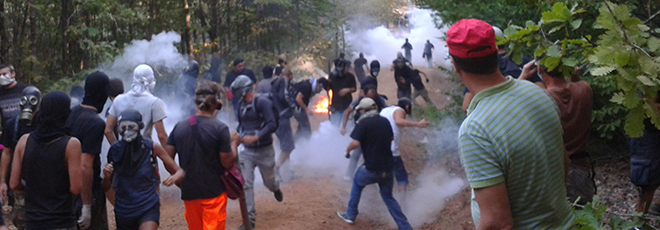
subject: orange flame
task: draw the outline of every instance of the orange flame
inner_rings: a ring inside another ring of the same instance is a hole
[[[321,96],[320,95],[320,99],[314,106],[314,111],[315,113],[324,114],[328,113],[329,105],[330,105],[330,101],[332,97],[332,90],[330,90],[328,91],[329,97]]]

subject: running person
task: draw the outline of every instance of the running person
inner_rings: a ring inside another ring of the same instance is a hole
[[[114,213],[118,230],[157,230],[159,225],[160,207],[159,195],[156,189],[160,182],[160,178],[157,174],[156,168],[158,167],[156,156],[162,160],[166,169],[173,175],[164,179],[163,184],[167,186],[178,183],[185,177],[185,172],[177,166],[173,159],[167,153],[162,146],[141,136],[140,131],[144,126],[140,112],[132,109],[123,110],[119,117],[119,131],[122,139],[114,143],[110,148],[107,155],[107,163],[103,171],[104,175],[102,183],[103,190],[107,192],[113,187],[115,191]]]
[[[421,128],[428,127],[430,123],[424,119],[418,122],[409,121],[405,119],[406,115],[411,114],[412,106],[410,99],[406,98],[400,98],[397,105],[384,108],[380,113],[381,116],[387,118],[393,131],[393,140],[391,144],[391,148],[394,159],[394,175],[398,185],[406,187],[409,183],[408,178],[408,174],[405,168],[404,163],[401,157],[399,147],[401,139],[401,135],[399,127],[419,127]]]
[[[237,129],[241,137],[241,142],[246,148],[239,154],[239,158],[242,175],[245,180],[244,188],[248,214],[252,227],[254,227],[256,219],[256,212],[254,200],[254,170],[258,166],[263,179],[264,184],[269,190],[273,192],[275,197],[278,202],[282,202],[283,195],[278,182],[275,177],[275,154],[272,143],[272,135],[277,128],[277,122],[272,103],[267,97],[259,96],[257,97],[253,91],[252,82],[247,76],[241,75],[232,83],[231,88],[234,95],[240,99],[238,114],[239,125]]]
[[[368,184],[378,183],[381,196],[397,225],[399,230],[407,230],[412,228],[397,202],[392,195],[393,183],[393,167],[394,163],[391,148],[391,143],[393,139],[393,133],[391,128],[387,119],[380,116],[377,110],[377,106],[373,99],[367,97],[362,99],[356,109],[361,110],[364,114],[351,134],[351,138],[353,139],[346,150],[346,157],[350,158],[350,151],[361,147],[364,156],[365,162],[358,170],[355,174],[351,191],[347,210],[344,212],[337,212],[338,216],[347,223],[353,224],[358,214],[358,206],[362,191]]]
[[[354,71],[358,81],[361,82],[362,82],[365,77],[365,68],[364,70],[365,67],[367,71],[369,71],[369,67],[365,65],[368,63],[367,59],[364,58],[364,54],[362,53],[360,53],[358,58],[354,61]]]
[[[425,45],[423,54],[423,58],[425,58],[427,62],[427,67],[430,69],[434,68],[433,67],[433,61],[432,54],[434,49],[434,45],[431,43],[430,42],[428,39]]]
[[[223,183],[219,179],[226,169],[230,169],[235,163],[237,155],[236,149],[240,142],[240,136],[230,134],[228,125],[215,118],[223,102],[218,98],[221,91],[220,85],[207,82],[196,89],[194,102],[198,112],[193,116],[178,122],[172,131],[165,149],[172,158],[178,153],[181,168],[186,170],[186,176],[180,184],[181,192],[181,198],[184,202],[185,210],[185,216],[189,229],[212,230],[225,229],[227,197]]]
[[[407,37],[405,40],[405,43],[402,45],[401,49],[404,49],[405,53],[405,57],[408,61],[412,61],[411,60],[412,55],[411,52],[413,48],[411,44],[410,45],[409,41]]]
[[[315,79],[317,78],[311,78],[311,79],[300,82],[294,85],[297,92],[296,98],[296,102],[301,109],[294,113],[294,117],[298,123],[298,127],[296,132],[294,135],[295,140],[303,139],[307,139],[311,136],[312,132],[309,117],[314,115],[313,108],[309,107],[309,103],[312,97],[317,94],[328,85],[327,79],[323,78]]]

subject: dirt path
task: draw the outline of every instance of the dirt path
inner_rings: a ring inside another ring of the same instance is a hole
[[[364,190],[359,208],[361,212],[355,224],[350,226],[338,218],[334,212],[346,209],[352,183],[341,179],[346,165],[326,168],[305,162],[292,159],[294,175],[290,181],[281,185],[285,200],[279,204],[274,198],[272,193],[265,188],[259,178],[255,183],[255,200],[257,212],[257,229],[287,229],[292,230],[315,229],[395,229],[396,227],[378,193],[377,186],[369,186]],[[401,146],[406,168],[410,173],[411,183],[407,199],[402,199],[402,192],[395,189],[395,195],[413,225],[419,229],[474,229],[471,221],[468,201],[469,192],[460,185],[464,179],[450,179],[462,174],[457,157],[452,157],[442,162],[429,162],[429,154],[418,142],[431,133],[405,128]],[[183,202],[180,200],[178,188],[162,188],[161,229],[187,229],[183,216],[184,210]],[[437,107],[441,108],[448,104],[447,99],[443,92],[451,87],[444,77],[436,70],[424,70],[432,81],[427,84],[430,96]],[[389,97],[388,104],[396,104],[396,86],[393,81],[393,73],[384,68],[379,77],[379,92]],[[240,212],[237,201],[228,201],[226,229],[236,229],[241,223]],[[424,181],[434,181],[438,184],[452,184],[455,189],[459,189],[460,193],[450,200],[442,187],[430,187],[420,181],[423,175],[432,175],[425,177]],[[325,116],[317,115],[311,119],[315,130],[319,129],[318,124],[325,120]],[[337,160],[344,165],[349,162],[338,155],[328,162]],[[346,146],[335,146],[341,153]],[[418,102],[424,106],[423,100],[419,97]],[[108,212],[113,213],[111,204]],[[441,208],[444,203],[445,209]]]

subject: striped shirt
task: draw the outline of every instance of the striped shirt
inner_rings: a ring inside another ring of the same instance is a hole
[[[562,128],[560,121],[558,108],[551,97],[542,89],[530,82],[516,80],[510,77],[506,82],[484,90],[475,95],[468,108],[468,116],[463,122],[459,131],[459,142],[461,162],[465,170],[472,189],[483,188],[505,182],[515,229],[565,229],[571,226],[574,218],[569,204],[566,198],[564,179]],[[480,214],[478,204],[472,195],[472,213],[475,224],[479,224]]]

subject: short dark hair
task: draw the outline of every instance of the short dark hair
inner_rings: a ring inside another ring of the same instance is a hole
[[[8,63],[3,63],[5,64],[0,64],[0,69],[9,68],[10,72],[13,72],[11,73],[15,72],[14,66]]]
[[[281,59],[279,59],[278,62],[278,64],[281,64],[287,62],[285,60]]]
[[[315,81],[317,81],[317,84],[319,84],[323,86],[323,90],[324,88],[327,92],[329,89],[329,81],[325,78],[319,78]]]
[[[373,91],[373,92],[377,94],[377,88],[376,86],[372,84],[369,84],[364,86],[364,93],[366,94]]]
[[[264,68],[263,66],[262,73],[265,79],[267,79],[272,78],[273,74],[273,68],[269,66],[265,66]]]
[[[492,74],[499,70],[498,59],[498,55],[497,51],[483,57],[473,58],[461,58],[450,54],[454,62],[462,71],[473,74],[482,75]]]
[[[119,95],[120,94],[124,93],[124,85],[122,80],[118,78],[112,78],[111,80],[110,78],[108,89],[108,95],[111,97],[115,97]]]

